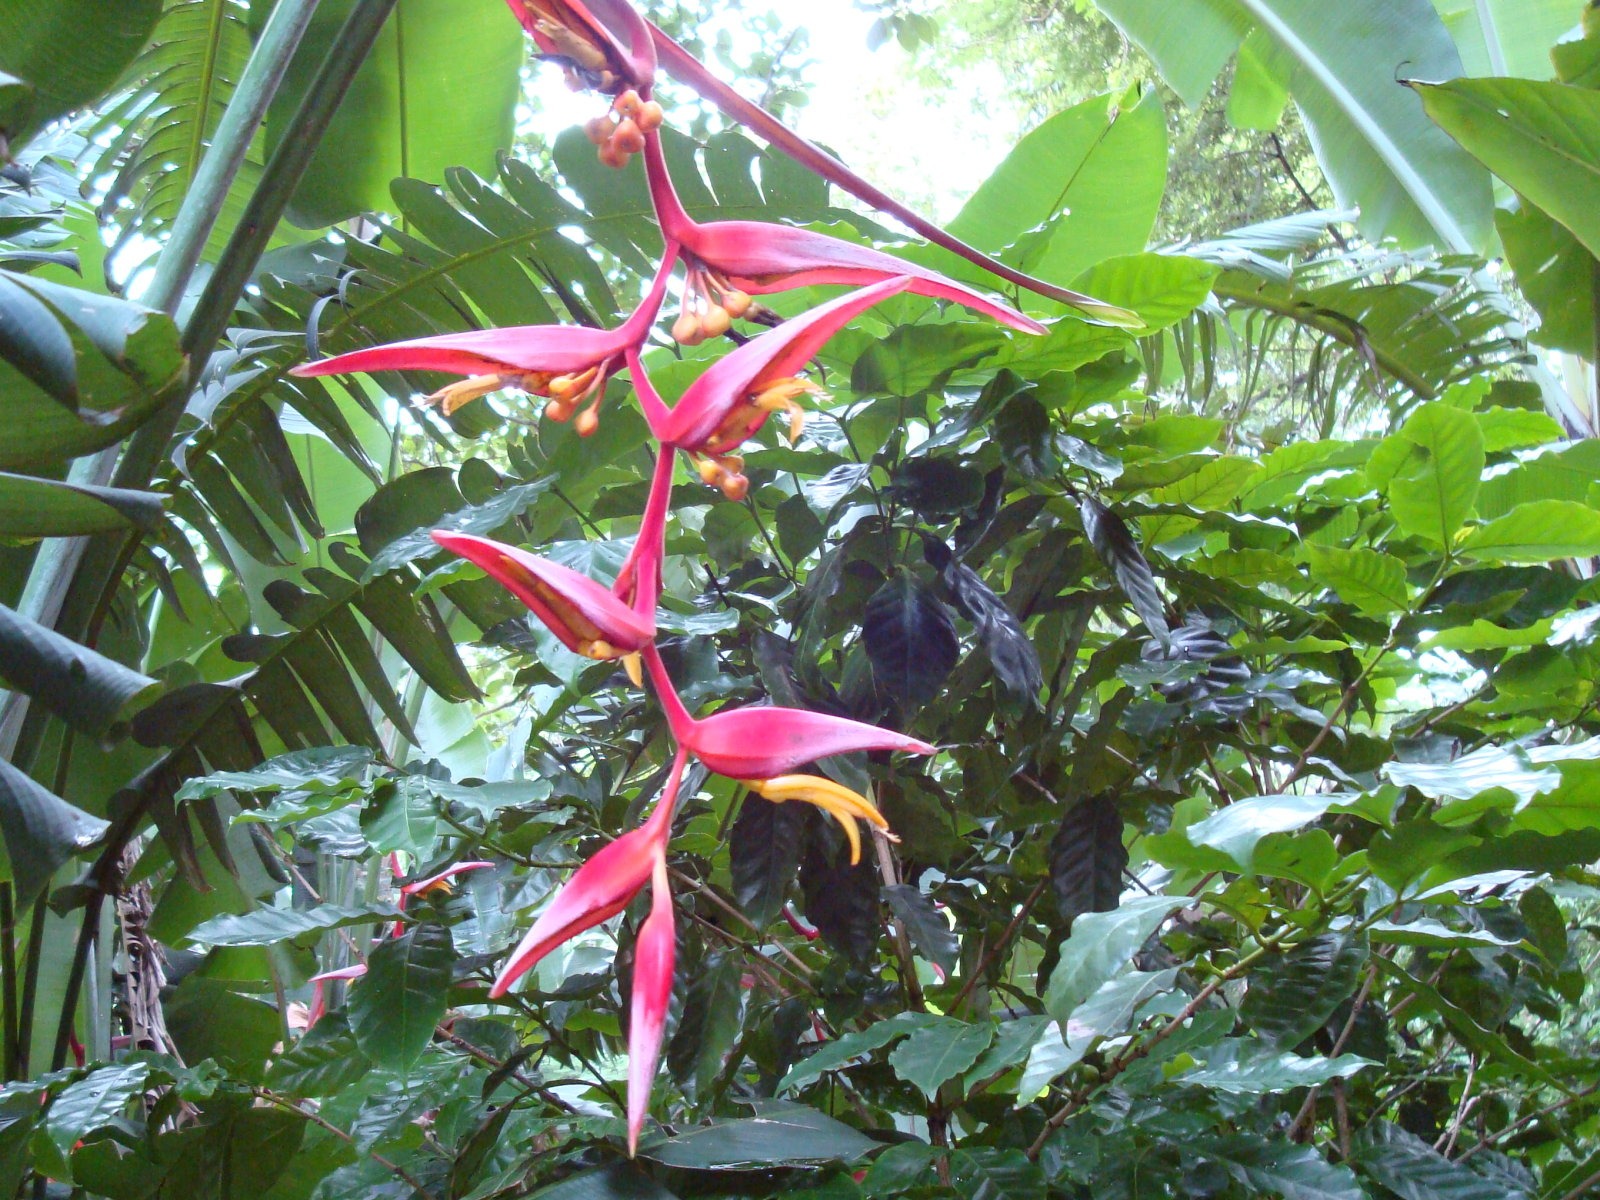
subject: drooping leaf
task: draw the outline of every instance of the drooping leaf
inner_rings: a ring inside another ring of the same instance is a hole
[[[65,802],[6,761],[0,758],[0,828],[10,875],[15,883],[19,907],[25,907],[46,887],[55,872],[73,857],[93,846],[103,836],[108,824]]]
[[[793,804],[772,804],[751,793],[744,801],[730,834],[729,865],[735,898],[740,908],[759,929],[764,929],[777,915],[783,906],[786,891],[796,876],[805,824],[805,810]]]
[[[1169,635],[1164,600],[1157,587],[1150,567],[1127,524],[1101,502],[1091,497],[1085,497],[1079,501],[1079,510],[1085,533],[1099,556],[1112,571],[1118,583],[1153,636],[1163,640]]]
[[[0,472],[0,537],[31,538],[53,536],[66,536],[135,528],[153,532],[168,498],[153,492],[98,487]]]
[[[1123,840],[1123,819],[1114,801],[1102,795],[1080,800],[1065,812],[1050,847],[1050,874],[1060,917],[1069,925],[1084,913],[1105,912],[1115,909],[1123,889],[1123,872],[1130,858]]]
[[[938,570],[959,613],[973,624],[997,677],[1005,689],[1013,695],[1031,700],[1036,698],[1043,681],[1037,650],[1011,609],[972,568],[956,559],[944,541],[925,534],[923,538],[925,559]]]
[[[924,583],[909,573],[899,572],[868,599],[862,621],[863,638],[876,681],[906,709],[916,709],[935,698],[959,656],[959,645],[951,618],[941,602]]]
[[[707,1101],[741,1032],[740,960],[734,955],[713,954],[701,966],[690,983],[682,1014],[666,1055],[669,1068],[691,1102]]]
[[[780,1082],[776,1090],[780,1093],[803,1087],[831,1070],[836,1070],[908,1033],[928,1027],[940,1020],[936,1015],[914,1011],[905,1011],[870,1025],[861,1031],[845,1034],[823,1045],[791,1068]]]

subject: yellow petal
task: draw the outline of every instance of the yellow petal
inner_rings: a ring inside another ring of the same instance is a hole
[[[772,802],[781,803],[793,800],[812,804],[826,811],[840,823],[850,844],[852,866],[859,862],[861,849],[859,832],[855,823],[856,819],[864,820],[881,829],[887,829],[887,822],[880,812],[862,796],[832,780],[816,776],[795,774],[776,777],[752,783],[753,790]]]

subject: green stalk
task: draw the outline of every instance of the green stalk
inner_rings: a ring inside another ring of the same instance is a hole
[[[17,999],[15,917],[12,882],[0,880],[0,983],[3,987],[3,994],[0,998],[0,1035],[3,1039],[3,1058],[4,1080],[9,1081],[16,1079],[17,1055],[17,1030],[16,1015]]]
[[[160,254],[153,280],[143,301],[152,307],[173,314],[220,215],[229,190],[245,160],[250,143],[261,124],[316,9],[318,0],[282,0],[271,12],[176,217],[169,241]]]

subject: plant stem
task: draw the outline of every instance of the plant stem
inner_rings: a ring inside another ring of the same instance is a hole
[[[0,1001],[0,1035],[3,1039],[3,1058],[4,1078],[7,1082],[16,1079],[17,1051],[17,1033],[16,1014],[17,998],[15,920],[13,886],[10,881],[0,881],[0,982],[3,986],[3,997]]]
[[[169,240],[159,256],[153,280],[143,300],[153,308],[173,314],[220,215],[230,189],[318,5],[318,0],[282,0],[272,8],[263,31],[242,73],[172,226]]]

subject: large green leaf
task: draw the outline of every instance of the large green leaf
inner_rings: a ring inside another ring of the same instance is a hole
[[[951,233],[982,248],[1001,252],[1002,260],[1044,278],[1070,280],[1106,258],[1144,251],[1165,189],[1167,152],[1165,120],[1156,93],[1142,95],[1096,97],[1056,114],[1025,136],[975,193],[948,227]]]
[[[1464,147],[1527,200],[1567,227],[1593,256],[1600,256],[1600,207],[1592,202],[1600,181],[1600,91],[1560,83],[1510,79],[1474,79],[1416,86],[1428,115]]]
[[[394,211],[389,182],[399,176],[441,181],[447,167],[462,166],[481,172],[493,169],[496,153],[510,147],[525,36],[501,0],[401,0],[354,80],[307,171],[289,211],[291,221],[308,228],[324,226],[366,211]],[[294,134],[291,121],[301,97],[356,0],[329,0],[321,4],[268,114],[268,149]]]
[[[1224,854],[1245,872],[1253,869],[1256,847],[1265,836],[1295,831],[1321,818],[1340,797],[1332,792],[1313,795],[1270,795],[1237,800],[1218,812],[1184,829],[1183,836],[1194,846],[1214,849]]]
[[[1106,913],[1085,913],[1076,919],[1070,936],[1062,946],[1060,961],[1051,975],[1045,997],[1045,1009],[1062,1022],[1131,961],[1134,955],[1174,910],[1192,902],[1188,898],[1159,895],[1130,899],[1114,910]]]
[[[1387,1121],[1377,1121],[1367,1127],[1357,1146],[1355,1162],[1361,1172],[1405,1200],[1507,1200],[1504,1187],[1447,1158],[1417,1136]]]
[[[1374,451],[1367,465],[1367,479],[1386,494],[1393,517],[1403,531],[1448,546],[1473,507],[1485,461],[1482,431],[1471,415],[1440,402],[1420,407],[1399,431],[1384,440]]]
[[[1534,563],[1566,558],[1587,558],[1600,554],[1600,511],[1581,503],[1561,500],[1545,500],[1521,504],[1503,516],[1471,531],[1461,543],[1462,553],[1491,562]]]
[[[1367,954],[1363,943],[1340,934],[1324,933],[1309,939],[1286,954],[1267,959],[1252,974],[1241,1014],[1265,1041],[1290,1050],[1323,1025],[1340,1003],[1352,993]]]
[[[1188,1152],[1219,1164],[1254,1194],[1280,1197],[1284,1200],[1364,1200],[1365,1193],[1348,1167],[1330,1165],[1314,1147],[1283,1142],[1255,1134],[1239,1134],[1226,1137],[1208,1137],[1186,1146]]]
[[[1310,572],[1315,581],[1336,591],[1340,598],[1368,615],[1381,616],[1405,610],[1410,603],[1410,590],[1403,561],[1387,554],[1363,548],[1349,549],[1308,544],[1307,549]]]
[[[348,1005],[349,1021],[361,1051],[376,1064],[399,1072],[409,1069],[429,1043],[439,1020],[443,1017],[456,956],[449,928],[431,922],[417,925],[399,937],[384,940],[369,956],[367,973],[352,991]]]
[[[809,1165],[834,1161],[853,1162],[878,1145],[860,1132],[816,1110],[782,1102],[766,1101],[755,1118],[721,1120],[688,1131],[678,1137],[641,1146],[640,1154],[671,1167],[710,1171]]]
[[[1492,239],[1492,201],[1488,177],[1430,125],[1414,98],[1398,85],[1399,78],[1449,80],[1462,74],[1461,59],[1446,27],[1427,0],[1354,0],[1334,7],[1312,0],[1096,0],[1102,10],[1147,51],[1191,104],[1197,103],[1226,60],[1251,28],[1265,35],[1290,68],[1292,91],[1340,206],[1361,208],[1360,227],[1373,239],[1390,236],[1407,245],[1441,244],[1454,251],[1486,250]]]
[[[13,143],[20,143],[29,133],[58,116],[101,98],[140,50],[162,13],[162,0],[9,0],[0,7],[0,70],[32,85],[33,93],[25,124],[1,130]]]
[[[1530,336],[1542,346],[1575,353],[1592,361],[1596,356],[1596,292],[1594,280],[1600,265],[1569,230],[1532,203],[1521,202],[1515,210],[1501,209],[1497,214],[1497,226],[1520,291],[1541,317],[1540,325]]]
[[[914,1032],[889,1055],[889,1063],[899,1077],[919,1088],[928,1097],[934,1097],[941,1085],[972,1067],[994,1038],[994,1028],[987,1022],[971,1024],[950,1018],[939,1018],[937,1022]]]
[[[1552,75],[1550,47],[1577,24],[1577,6],[1570,0],[1432,0],[1459,49],[1468,76],[1513,76],[1545,80]]]
[[[310,909],[263,908],[243,915],[225,914],[209,919],[193,929],[185,936],[202,945],[233,946],[263,946],[349,926],[387,922],[401,916],[399,910],[390,905],[347,907],[325,903]]]

